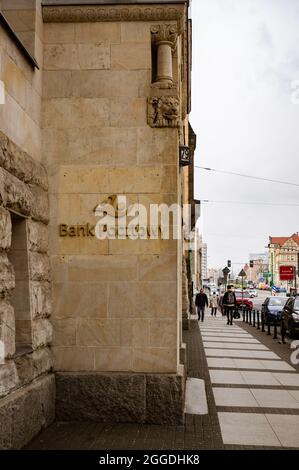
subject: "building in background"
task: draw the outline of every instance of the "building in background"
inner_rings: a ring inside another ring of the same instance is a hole
[[[276,237],[270,236],[268,248],[269,248],[269,261],[268,268],[270,275],[270,281],[272,284],[285,287],[287,289],[291,286],[298,286],[298,269],[299,237],[298,233],[294,233],[294,234],[288,237]],[[290,281],[282,280],[280,278],[280,266],[291,266],[297,274],[295,279]]]
[[[214,283],[217,285],[218,285],[218,281],[223,275],[221,269],[215,268],[208,268],[207,273],[207,277],[209,280],[209,281]]]
[[[244,267],[244,271],[246,272],[246,279],[247,281],[251,281],[255,284],[258,284],[259,282],[263,282],[267,283],[269,275],[268,270],[268,256],[263,256],[260,258],[257,257],[261,255],[257,254],[254,258],[251,254],[249,259],[253,261],[253,265],[251,268],[250,264],[246,264]]]
[[[189,123],[191,66],[191,22],[188,18],[188,1],[148,0],[143,1],[120,0],[116,2],[101,0],[21,0],[19,9],[13,1],[1,0],[0,54],[1,58],[0,78],[5,89],[5,104],[0,104],[0,321],[1,360],[0,405],[0,448],[20,448],[55,418],[62,420],[86,420],[120,422],[183,424],[185,373],[181,359],[183,298],[190,299],[191,266],[184,271],[189,254],[185,252],[182,239],[97,239],[94,232],[96,207],[108,200],[114,202],[118,194],[126,196],[128,204],[141,203],[148,208],[151,203],[167,204],[191,202],[194,206],[192,166],[183,157],[195,150],[195,136]],[[190,316],[190,304],[185,315]]]
[[[194,249],[192,254],[193,260],[192,266],[193,266],[192,272],[192,276],[193,294],[194,294],[199,291],[202,286],[202,271],[201,273],[202,265],[202,236],[198,227],[195,227],[195,238]]]
[[[266,265],[268,262],[268,253],[266,252],[262,252],[264,253],[250,253],[249,258],[250,260],[257,261],[263,261]]]
[[[201,249],[202,259],[202,283],[208,281],[208,271],[207,256],[208,258],[207,251],[207,245],[206,243],[202,243]]]

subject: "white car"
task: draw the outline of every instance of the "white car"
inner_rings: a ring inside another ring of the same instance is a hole
[[[249,289],[249,292],[250,298],[253,298],[258,296],[257,291],[254,289]]]

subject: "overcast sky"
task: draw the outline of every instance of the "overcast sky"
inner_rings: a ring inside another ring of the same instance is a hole
[[[299,183],[299,104],[292,103],[292,82],[299,79],[299,0],[192,0],[193,38],[192,105],[191,123],[197,135],[196,164],[231,171]],[[200,225],[204,240],[208,245],[208,267],[223,267],[229,258],[235,263],[248,261],[249,253],[265,251],[269,236],[287,236],[299,230],[299,207],[274,207],[270,206],[203,203]],[[195,169],[195,194],[197,198],[222,201],[299,203],[299,187],[295,187],[263,182]],[[241,265],[235,265],[236,271]]]

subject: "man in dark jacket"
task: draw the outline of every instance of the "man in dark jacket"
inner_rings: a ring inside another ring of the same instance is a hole
[[[208,298],[206,294],[204,292],[201,288],[199,294],[198,292],[195,299],[195,303],[197,310],[198,316],[198,320],[204,321],[204,317],[205,307],[208,306]]]
[[[231,285],[227,285],[227,290],[225,293],[223,297],[222,304],[227,317],[227,325],[232,325],[233,314],[237,306],[236,297]]]

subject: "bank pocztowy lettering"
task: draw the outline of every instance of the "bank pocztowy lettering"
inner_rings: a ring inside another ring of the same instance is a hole
[[[124,239],[128,238],[133,239],[172,239],[176,240],[181,239],[183,234],[184,239],[189,241],[194,239],[194,233],[190,226],[191,218],[191,204],[186,204],[180,205],[175,203],[168,205],[164,203],[158,204],[151,204],[147,207],[139,203],[131,204],[128,208],[126,196],[122,195],[112,195],[94,208],[94,216],[100,218],[95,225],[89,223],[73,225],[63,224],[59,224],[59,237],[95,237],[100,240],[111,239]]]

